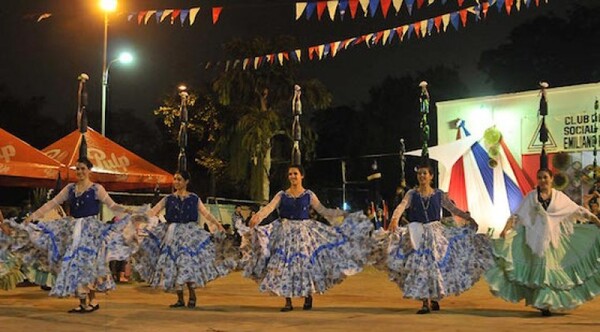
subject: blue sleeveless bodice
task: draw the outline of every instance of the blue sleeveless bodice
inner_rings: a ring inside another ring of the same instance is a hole
[[[430,197],[424,199],[416,190],[412,191],[411,202],[408,212],[408,218],[410,222],[414,222],[427,223],[441,220],[442,196],[442,191],[436,189]]]
[[[179,223],[196,222],[198,219],[198,210],[199,198],[195,193],[190,193],[187,197],[182,200],[177,196],[172,194],[167,196],[165,206],[166,211],[165,218],[168,223]]]
[[[72,217],[79,218],[98,215],[100,211],[100,202],[97,198],[97,189],[96,184],[92,184],[86,191],[79,196],[75,196],[75,185],[72,185],[69,190],[69,197],[70,213]]]
[[[309,219],[310,204],[311,198],[310,192],[308,190],[299,196],[300,197],[295,198],[283,192],[282,193],[278,209],[280,218],[300,220]]]

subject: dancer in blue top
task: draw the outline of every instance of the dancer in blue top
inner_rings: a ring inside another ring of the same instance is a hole
[[[190,180],[190,174],[186,171],[178,171],[173,178],[173,185],[175,192],[165,197],[146,214],[153,218],[153,223],[157,222],[156,215],[165,208],[165,215],[166,223],[157,224],[148,228],[146,237],[141,243],[139,252],[136,256],[137,262],[135,267],[143,278],[154,287],[161,287],[166,291],[175,291],[178,298],[177,302],[169,307],[176,308],[186,306],[183,293],[185,284],[189,291],[188,308],[195,308],[196,304],[195,287],[203,287],[210,281],[229,273],[234,266],[233,261],[237,258],[224,259],[224,228],[214,216],[210,213],[197,195],[186,190]],[[211,239],[211,234],[202,229],[198,222],[200,213],[208,222],[211,229],[221,231]]]
[[[95,292],[111,290],[115,288],[107,262],[113,259],[127,259],[133,250],[126,244],[124,233],[134,234],[133,228],[127,217],[114,224],[103,223],[97,217],[100,210],[100,203],[104,204],[114,212],[123,214],[130,211],[125,207],[115,203],[101,185],[92,182],[89,177],[93,164],[86,158],[80,158],[76,164],[77,182],[68,185],[55,197],[37,210],[23,221],[32,242],[37,248],[46,250],[52,269],[57,272],[56,280],[49,295],[61,297],[76,296],[80,299],[80,306],[68,312],[73,313],[82,313],[98,310],[100,305],[95,302]],[[51,222],[42,222],[35,225],[28,222],[38,219],[65,201],[69,202],[71,216]]]
[[[322,293],[336,284],[342,282],[345,277],[360,272],[367,260],[368,252],[368,236],[372,226],[366,217],[360,213],[348,215],[341,225],[333,227],[309,218],[310,207],[325,217],[330,219],[347,215],[343,210],[326,209],[313,192],[304,188],[302,183],[304,176],[303,168],[298,165],[293,165],[288,168],[288,179],[291,185],[287,190],[278,192],[270,203],[253,216],[250,222],[251,229],[244,229],[240,226],[244,239],[242,246],[244,266],[244,275],[258,281],[260,290],[286,298],[285,306],[280,310],[284,312],[293,310],[291,297],[305,297],[303,309],[309,311],[312,307],[312,293]],[[279,219],[265,226],[257,225],[277,207],[279,214]]]
[[[489,240],[483,234],[476,234],[477,225],[467,212],[463,212],[455,206],[444,192],[431,186],[433,175],[431,165],[419,166],[417,171],[418,187],[409,191],[401,203],[394,211],[389,228],[391,235],[399,236],[399,240],[391,241],[387,263],[390,278],[402,288],[405,297],[423,300],[422,308],[416,313],[424,314],[441,309],[438,302],[445,296],[453,294],[457,295],[467,290],[478,280],[485,270],[493,264]],[[440,222],[442,208],[449,210],[452,214],[467,220],[469,227],[446,227]],[[398,221],[407,208],[410,223],[407,231],[398,229]]]

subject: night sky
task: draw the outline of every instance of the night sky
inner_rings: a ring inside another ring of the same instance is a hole
[[[295,37],[300,48],[343,39],[408,23],[431,16],[433,10],[419,11],[412,17],[406,15],[382,17],[380,12],[373,18],[346,19],[342,22],[294,19],[295,1],[286,0],[216,1],[160,1],[120,0],[119,13],[112,16],[109,31],[109,60],[116,58],[120,50],[131,50],[136,56],[135,64],[127,67],[114,63],[110,73],[111,108],[133,109],[138,116],[149,120],[165,94],[172,92],[179,83],[202,82],[215,74],[204,69],[204,62],[224,59],[222,44],[236,37],[247,38],[262,36],[290,35]],[[76,77],[83,71],[91,77],[89,87],[91,119],[100,117],[103,26],[103,14],[98,8],[98,0],[14,0],[4,2],[0,11],[0,22],[3,44],[0,61],[0,84],[5,85],[12,94],[25,99],[35,96],[45,96],[44,112],[55,116],[61,123],[72,119],[76,107]],[[592,1],[551,0],[548,4],[516,12],[508,16],[495,14],[483,22],[470,24],[458,33],[449,28],[449,32],[422,39],[414,39],[390,45],[367,48],[363,45],[342,52],[334,59],[306,62],[301,65],[303,76],[320,78],[334,94],[334,105],[357,105],[367,100],[369,89],[388,76],[401,76],[441,64],[458,68],[472,96],[495,94],[486,83],[486,77],[476,69],[482,50],[492,49],[505,42],[511,29],[538,16],[553,14],[564,17],[573,3],[588,3]],[[147,9],[188,8],[197,6],[202,8],[193,26],[153,22],[141,26],[126,19],[127,13]],[[210,10],[211,5],[222,5],[224,9],[218,24],[212,25]],[[39,23],[26,15],[53,12],[52,17]],[[448,1],[447,12],[456,10],[456,0]],[[100,130],[100,124],[92,122],[91,127]],[[464,6],[475,3],[467,0]]]

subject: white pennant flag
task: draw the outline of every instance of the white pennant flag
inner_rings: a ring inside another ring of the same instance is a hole
[[[283,53],[279,53],[278,52],[277,57],[281,66],[283,65],[283,61],[284,57]]]
[[[327,6],[331,20],[334,21],[336,10],[338,5],[338,1],[336,0],[329,0],[331,1],[327,1]]]
[[[370,0],[359,0],[359,2],[364,13],[365,18],[367,15],[368,17],[369,10],[368,12],[368,8]]]
[[[156,12],[156,10],[151,10],[147,11],[147,12],[145,16],[145,20],[144,24],[147,24],[152,15],[154,15]]]
[[[245,58],[243,61],[243,70],[246,70],[248,64],[250,60],[249,58]]]
[[[427,36],[428,20],[424,20],[420,22],[421,31],[421,35],[422,37],[426,37]]]
[[[236,59],[233,64],[233,69],[234,69],[239,65],[240,61],[239,59]]]
[[[195,20],[196,16],[198,13],[200,9],[200,7],[199,7],[190,8],[189,16],[190,24],[191,25],[193,25]]]
[[[301,51],[302,50],[298,49],[294,51],[296,54],[298,61],[299,63],[301,60]]]
[[[396,11],[396,14],[400,11],[403,1],[404,0],[392,0],[392,3]]]
[[[254,60],[254,69],[256,70],[258,67],[259,62],[260,58],[261,57],[255,57]]]
[[[382,45],[386,45],[386,43],[388,40],[391,30],[384,30],[382,39],[383,37]]]
[[[409,26],[408,25],[404,25],[403,27],[402,25],[402,36],[401,40],[404,40],[404,38],[407,33],[409,29]]]
[[[226,62],[225,71],[226,73],[229,69],[230,65],[230,60],[227,60]]]
[[[324,46],[324,44],[322,44],[318,46],[317,51],[318,49],[318,54],[319,60],[321,60],[323,56]]]
[[[517,11],[520,11],[521,4],[521,0],[515,0],[516,6]]]
[[[163,22],[165,18],[166,18],[170,15],[172,14],[173,10],[171,9],[166,9],[168,10],[164,10],[160,19],[160,22]]]
[[[304,12],[304,11],[307,6],[307,2],[297,2],[296,5],[296,20],[297,20],[301,17]]]
[[[450,21],[450,14],[446,14],[442,16],[443,27],[443,31],[446,32],[448,25]]]

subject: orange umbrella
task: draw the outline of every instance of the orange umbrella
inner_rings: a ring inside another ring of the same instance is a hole
[[[166,188],[172,186],[172,175],[98,133],[89,127],[85,135],[87,146],[87,154],[89,159],[93,164],[91,180],[101,184],[108,190],[116,191],[138,189],[153,189],[157,185],[162,188]],[[82,135],[78,129],[42,150],[48,156],[68,166],[68,172],[64,178],[68,182],[75,181],[75,165],[78,158]]]
[[[15,136],[0,128],[0,186],[29,187],[41,187],[52,188],[56,186],[56,182],[62,165],[56,161]]]

